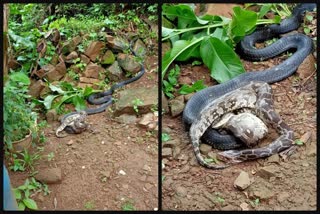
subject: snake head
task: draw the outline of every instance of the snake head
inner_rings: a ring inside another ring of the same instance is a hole
[[[239,163],[244,161],[241,158],[239,151],[235,150],[227,150],[229,151],[219,152],[217,155],[218,158],[223,161],[227,163]]]

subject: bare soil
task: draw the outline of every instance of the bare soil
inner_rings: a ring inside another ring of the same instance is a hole
[[[115,121],[109,108],[103,113],[88,116],[88,121],[90,125],[89,130],[77,135],[70,135],[64,138],[56,138],[55,131],[60,124],[59,122],[52,123],[45,129],[46,143],[37,146],[43,146],[42,159],[36,162],[35,169],[37,171],[48,168],[60,168],[62,172],[62,182],[57,184],[49,184],[50,195],[45,196],[41,193],[31,196],[36,202],[40,210],[123,210],[125,206],[135,210],[153,210],[158,208],[158,136],[156,131],[150,132],[136,124],[125,124]],[[142,78],[135,82],[124,87],[126,88],[151,87],[158,84],[158,75],[156,71],[159,58],[155,57],[148,57],[145,61],[146,72]],[[9,172],[13,188],[22,185],[29,175],[28,172]],[[49,161],[47,155],[53,151],[55,157]]]

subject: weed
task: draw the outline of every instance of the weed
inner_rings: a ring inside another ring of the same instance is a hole
[[[138,113],[139,109],[138,111],[138,106],[143,104],[143,101],[138,98],[134,99],[132,102],[134,111],[137,113]]]
[[[168,80],[163,80],[163,86],[164,86],[163,90],[166,95],[170,98],[172,98],[174,97],[173,92],[175,91],[175,87],[178,85],[178,81],[177,79],[180,74],[180,68],[177,64],[175,67],[176,68],[171,69],[168,74]]]
[[[123,205],[121,207],[122,210],[125,211],[131,211],[135,210],[135,208],[133,202],[130,200],[126,201],[125,201]]]
[[[53,160],[54,156],[55,156],[53,152],[50,152],[47,156],[48,161],[49,161]]]
[[[254,199],[256,200],[250,201],[249,201],[252,207],[256,207],[259,206],[260,202],[260,199],[258,198]]]
[[[170,139],[170,138],[169,134],[165,133],[162,133],[161,138],[163,143],[164,142],[171,140]]]
[[[87,201],[84,205],[85,209],[90,210],[94,209],[95,205],[94,206],[94,202],[91,201]]]

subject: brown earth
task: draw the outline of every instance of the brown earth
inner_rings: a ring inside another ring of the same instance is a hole
[[[316,72],[310,70],[315,64],[306,62],[308,68],[301,68],[303,73],[308,73],[307,77],[300,78],[297,73],[284,80],[272,85],[275,105],[276,110],[287,124],[294,130],[295,138],[304,142],[293,155],[284,160],[277,154],[265,159],[243,162],[222,170],[212,170],[202,167],[197,163],[189,137],[183,126],[181,115],[174,118],[167,114],[163,116],[163,133],[168,133],[170,137],[169,141],[162,144],[162,149],[169,149],[170,153],[162,157],[162,210],[316,210],[317,205],[316,160]],[[181,76],[188,77],[188,81],[194,82],[200,79],[204,79],[204,83],[209,86],[216,84],[209,76],[209,70],[203,66],[181,65]],[[286,57],[285,55],[263,62],[249,62],[243,61],[246,71],[259,70],[264,70],[280,63]],[[244,190],[240,190],[233,186],[241,171],[248,173],[251,184]],[[267,137],[258,146],[268,144],[278,136],[272,129]],[[211,156],[219,151],[209,147],[208,151]]]
[[[52,123],[44,130],[47,141],[42,145],[37,146],[43,146],[42,158],[36,162],[35,170],[38,171],[54,168],[60,168],[62,173],[62,179],[61,183],[53,184],[48,184],[51,193],[44,197],[42,193],[38,193],[32,196],[38,206],[39,210],[119,210],[124,209],[123,206],[128,206],[132,205],[134,210],[153,210],[158,208],[158,136],[157,131],[149,131],[137,124],[124,124],[113,119],[110,107],[105,112],[98,114],[88,116],[88,120],[90,129],[78,135],[70,135],[64,138],[57,138],[54,131],[61,124],[57,122]],[[158,84],[158,75],[157,71],[158,58],[156,57],[146,57],[145,64],[146,72],[142,78],[124,87],[128,89],[133,88],[144,87],[149,88]],[[23,184],[28,177],[28,172],[13,172],[9,172],[13,188]],[[49,161],[47,155],[53,151],[55,157]]]

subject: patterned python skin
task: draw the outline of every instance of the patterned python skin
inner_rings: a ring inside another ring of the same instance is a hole
[[[231,165],[229,164],[270,156],[276,153],[282,152],[290,155],[295,147],[293,143],[294,136],[293,132],[275,111],[273,105],[271,88],[267,83],[258,81],[252,81],[246,85],[228,93],[221,97],[215,100],[204,108],[197,119],[192,124],[190,130],[190,136],[196,157],[200,165],[212,169],[223,169]],[[206,129],[218,123],[224,114],[236,111],[243,108],[251,109],[252,113],[253,112],[267,124],[269,124],[279,132],[280,137],[270,144],[262,148],[239,150],[231,150],[218,153],[220,159],[221,158],[229,161],[226,165],[222,165],[210,164],[205,161],[202,156],[199,149],[200,139]]]
[[[56,136],[60,138],[68,136],[65,134],[61,134],[61,132],[67,128],[73,133],[78,134],[82,132],[87,129],[88,124],[86,124],[85,120],[87,116],[87,113],[84,111],[80,111],[80,112],[73,114],[70,115],[61,119],[61,125],[57,128],[56,132]]]

